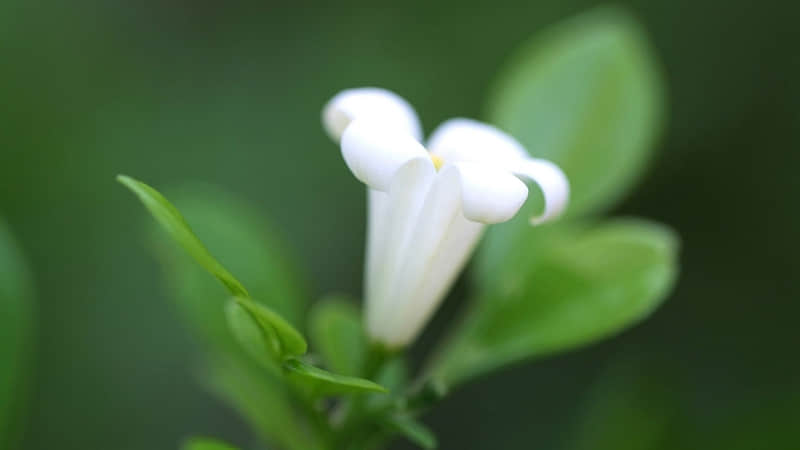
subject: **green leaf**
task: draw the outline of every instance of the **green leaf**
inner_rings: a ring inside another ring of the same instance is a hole
[[[177,209],[160,193],[146,184],[124,175],[118,175],[117,180],[135,193],[157,221],[169,234],[175,240],[205,269],[214,276],[235,296],[250,297],[244,286],[214,258],[195,235],[189,225]]]
[[[318,396],[351,393],[378,392],[388,392],[385,388],[378,384],[366,379],[332,373],[306,363],[296,358],[292,358],[283,363],[289,377],[307,390],[313,395]]]
[[[354,376],[359,374],[363,367],[367,344],[366,337],[363,331],[361,313],[353,301],[338,297],[331,297],[318,302],[312,308],[309,320],[309,331],[314,350],[321,356],[329,369],[337,373]]]
[[[549,236],[547,247],[535,242],[529,261],[518,265],[516,279],[504,288],[486,292],[472,305],[465,320],[433,362],[433,375],[447,385],[452,385],[512,362],[566,350],[601,339],[641,320],[654,310],[667,295],[676,278],[678,239],[672,231],[661,225],[633,219],[619,219],[593,227],[560,228]]]
[[[229,301],[227,309],[229,320],[237,338],[243,341],[243,345],[250,350],[262,348],[280,361],[290,356],[303,355],[307,349],[307,344],[304,338],[295,328],[279,315],[265,306],[247,298],[235,297]]]
[[[646,36],[635,19],[620,8],[604,7],[586,13],[539,33],[515,53],[494,84],[489,103],[489,119],[520,140],[533,156],[549,159],[559,164],[568,176],[571,186],[569,213],[573,215],[608,208],[624,194],[639,177],[652,153],[654,144],[661,127],[664,105],[663,84],[659,66]]]
[[[642,358],[632,358],[626,355],[625,359],[617,359],[605,370],[601,374],[589,393],[584,410],[576,427],[565,438],[566,443],[562,448],[566,450],[650,450],[664,447],[663,443],[669,427],[677,415],[679,405],[675,393],[681,391],[673,385],[678,377],[667,367],[652,368],[659,363]]]
[[[18,443],[24,423],[24,407],[25,397],[28,391],[28,383],[32,356],[33,318],[33,292],[31,275],[21,250],[12,236],[4,221],[0,220],[0,449],[18,448]]]
[[[303,315],[308,298],[306,290],[307,281],[300,274],[295,259],[288,250],[283,239],[260,213],[257,207],[228,192],[203,184],[191,183],[169,188],[166,192],[191,225],[193,230],[211,252],[226,267],[246,286],[251,298],[263,303],[296,326],[302,325]],[[154,234],[153,238],[162,237],[160,241],[154,239],[163,254],[165,264],[182,266],[176,268],[180,273],[188,271],[189,258],[178,258],[177,251],[169,252],[174,246],[167,246],[162,233]],[[229,297],[218,287],[214,292],[219,292],[216,311],[221,311],[223,301]],[[208,282],[203,285],[211,287]]]
[[[181,450],[238,450],[238,448],[216,439],[204,437],[194,437],[187,439],[181,447]]]
[[[571,190],[566,217],[576,217],[608,209],[630,190],[641,176],[653,154],[664,116],[664,88],[659,65],[644,33],[634,19],[617,7],[602,7],[542,31],[514,54],[494,84],[489,99],[489,120],[519,139],[534,157],[548,159],[557,163],[567,175]],[[535,187],[522,210],[513,220],[490,229],[476,258],[476,275],[481,283],[489,283],[496,272],[514,269],[505,260],[516,251],[529,228],[528,218],[540,211],[543,205],[541,193]]]
[[[412,418],[405,415],[396,415],[394,416],[389,416],[384,419],[384,425],[391,430],[401,434],[412,442],[425,449],[433,449],[437,448],[437,439],[433,432],[424,425]]]
[[[234,300],[230,300],[226,306],[225,311],[231,332],[244,350],[254,359],[275,373],[279,373],[282,357],[280,342],[271,327],[263,328],[255,319],[251,313]]]
[[[684,407],[692,413],[685,414],[680,427],[674,425],[668,430],[670,439],[661,448],[667,450],[678,448],[700,448],[734,450],[767,449],[793,449],[797,447],[797,425],[800,421],[800,390],[795,381],[776,389],[760,390],[756,393],[741,397],[754,397],[756,399],[736,397],[728,400],[726,411],[715,414],[713,420],[698,428],[697,423],[705,420],[709,417],[693,403]]]
[[[206,384],[225,401],[238,411],[265,441],[278,443],[283,448],[298,450],[323,448],[304,416],[295,409],[279,365],[273,355],[262,352],[274,372],[270,373],[252,363],[252,358],[242,352],[242,346],[231,332],[225,312],[226,301],[231,297],[227,284],[221,285],[206,273],[208,264],[199,265],[181,249],[164,237],[164,233],[153,226],[151,241],[164,268],[169,287],[184,317],[213,348],[212,354],[226,356],[209,362]],[[192,224],[190,245],[205,249],[193,232],[200,236],[222,263],[236,271],[269,310],[265,317],[269,332],[274,333],[275,328],[282,329],[283,344],[275,333],[270,341],[293,353],[305,348],[304,340],[282,317],[290,318],[294,323],[299,323],[306,298],[305,292],[285,253],[280,240],[271,231],[271,227],[250,205],[220,190],[204,185],[187,185],[170,191],[170,195]],[[239,321],[254,327],[259,336],[263,336],[262,328],[248,310],[235,304],[248,321]],[[155,208],[164,207],[169,212],[168,207],[156,203]],[[181,216],[176,212],[166,220]],[[142,187],[146,196],[154,195]]]
[[[253,297],[275,311],[294,324],[299,324],[307,297],[302,282],[282,245],[282,241],[272,232],[268,222],[258,214],[253,206],[224,191],[202,184],[188,184],[168,190],[169,196],[182,211],[196,233],[225,266],[230,267],[248,287]],[[237,352],[241,345],[233,338],[223,310],[230,293],[165,235],[155,224],[149,233],[151,244],[164,270],[168,288],[180,312],[195,332],[219,351]]]

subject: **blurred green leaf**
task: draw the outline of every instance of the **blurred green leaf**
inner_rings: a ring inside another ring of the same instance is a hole
[[[573,215],[607,208],[626,192],[640,175],[653,150],[653,145],[661,126],[663,103],[663,89],[659,66],[644,33],[634,18],[619,8],[603,7],[589,12],[539,33],[514,54],[494,85],[489,103],[490,119],[520,140],[534,156],[549,159],[559,164],[567,174],[571,184],[569,213]]]
[[[182,445],[181,450],[238,450],[238,448],[216,439],[204,437],[191,437]]]
[[[293,358],[286,361],[284,365],[289,377],[303,387],[314,396],[331,395],[335,394],[373,392],[388,392],[384,387],[369,380],[355,377],[335,374],[306,363],[298,359]]]
[[[496,368],[522,359],[540,356],[577,347],[608,336],[644,318],[657,307],[669,291],[676,277],[678,242],[677,236],[665,226],[635,219],[618,219],[597,226],[561,228],[551,233],[546,247],[535,241],[529,261],[520,263],[515,274],[518,279],[504,288],[486,292],[473,305],[464,321],[433,362],[433,375],[447,385],[452,385]]]
[[[732,399],[731,403],[726,402],[726,409],[715,415],[713,422],[701,427],[696,425],[709,417],[698,417],[700,413],[693,411],[694,417],[689,418],[689,423],[682,423],[679,436],[670,435],[670,445],[660,447],[666,450],[677,448],[702,448],[732,450],[766,449],[773,450],[794,450],[797,446],[797,427],[800,422],[800,386],[794,381],[789,385],[772,385],[767,389],[758,389],[756,392]],[[687,407],[694,409],[694,404]]]
[[[160,193],[146,184],[123,175],[119,175],[116,179],[135,193],[157,221],[169,234],[175,240],[205,269],[219,280],[235,296],[250,297],[244,286],[214,258],[195,235],[188,224],[178,210]]]
[[[224,355],[210,361],[205,379],[208,388],[237,411],[259,435],[265,442],[275,442],[288,449],[296,450],[323,449],[323,439],[296,408],[296,402],[289,394],[283,379],[266,372],[257,370],[240,359],[232,358]]]
[[[493,86],[489,100],[489,120],[519,139],[533,156],[554,161],[564,170],[570,182],[571,192],[566,216],[573,217],[601,211],[612,206],[630,189],[642,174],[653,153],[664,115],[664,89],[659,65],[645,35],[635,20],[618,7],[601,7],[539,33],[512,56]],[[520,213],[510,222],[493,227],[487,234],[476,260],[476,275],[485,283],[501,268],[514,267],[505,263],[507,256],[514,252],[530,226],[526,220],[542,208],[541,194],[532,188],[530,198]]]
[[[32,348],[32,326],[33,304],[32,280],[21,251],[4,222],[0,219],[0,449],[8,449],[17,448],[23,424],[24,397],[28,389],[29,370]]]
[[[384,424],[391,430],[403,435],[412,442],[425,449],[433,449],[437,448],[437,440],[435,434],[424,425],[413,418],[405,415],[388,416],[384,420]]]
[[[289,356],[302,355],[307,351],[307,344],[304,338],[295,328],[279,315],[272,311],[267,307],[246,298],[237,297],[230,300],[227,310],[231,325],[237,338],[243,341],[243,345],[248,349],[262,348],[281,361]],[[254,327],[248,324],[247,316],[257,326],[261,333],[256,333]]]
[[[667,430],[677,413],[679,403],[675,395],[675,375],[667,368],[659,366],[657,371],[652,368],[653,362],[643,358],[626,357],[626,359],[615,359],[600,375],[595,385],[591,388],[581,417],[575,428],[566,438],[566,444],[562,448],[566,450],[652,450],[660,448],[671,448],[663,445]]]
[[[309,320],[309,331],[314,350],[321,356],[330,370],[341,374],[354,376],[359,374],[363,366],[367,345],[366,338],[362,326],[361,313],[353,301],[344,298],[332,297],[318,302],[312,308]]]

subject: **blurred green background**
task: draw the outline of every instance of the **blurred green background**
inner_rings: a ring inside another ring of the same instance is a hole
[[[334,93],[349,86],[378,85],[397,91],[416,105],[427,131],[451,115],[482,117],[487,88],[498,68],[518,45],[540,29],[598,4],[590,1],[486,2],[431,3],[410,1],[392,6],[339,2],[329,5],[194,1],[111,1],[37,2],[7,0],[0,4],[0,99],[0,210],[31,262],[37,295],[36,352],[22,449],[169,449],[185,436],[202,432],[245,443],[246,427],[194,382],[197,348],[164,293],[157,265],[144,244],[144,211],[113,179],[118,172],[132,174],[158,187],[197,179],[219,185],[262,207],[309,272],[315,293],[360,292],[365,204],[362,185],[354,180],[319,125],[320,108]],[[681,278],[673,295],[652,318],[617,337],[582,350],[509,369],[456,392],[424,420],[438,431],[442,448],[713,449],[797,448],[796,424],[800,422],[800,366],[796,320],[800,307],[795,261],[799,252],[800,74],[796,6],[778,2],[676,0],[672,2],[621,2],[641,20],[664,66],[670,109],[658,156],[640,185],[614,213],[645,216],[674,226],[683,238]]]

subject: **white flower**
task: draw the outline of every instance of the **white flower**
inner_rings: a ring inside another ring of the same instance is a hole
[[[530,220],[534,225],[557,217],[566,206],[569,190],[567,179],[559,168],[549,161],[531,158],[518,142],[495,127],[468,119],[452,119],[439,126],[428,140],[428,151],[421,143],[421,127],[413,108],[396,94],[377,88],[361,88],[343,91],[334,97],[323,110],[323,123],[330,136],[339,143],[346,163],[357,179],[368,185],[369,214],[365,276],[366,328],[371,339],[391,348],[404,347],[416,337],[435,311],[471,254],[486,225],[507,221],[517,213],[527,198],[528,189],[521,179],[537,183],[545,197],[545,209],[541,215]]]

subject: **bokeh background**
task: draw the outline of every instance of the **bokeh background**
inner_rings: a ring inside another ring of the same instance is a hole
[[[16,234],[33,267],[37,296],[36,351],[22,449],[169,449],[189,434],[204,433],[246,443],[247,430],[235,416],[194,382],[197,347],[165,295],[156,261],[143,245],[143,210],[113,177],[126,172],[159,187],[196,179],[222,186],[261,207],[308,270],[315,293],[360,291],[365,197],[319,126],[319,109],[338,89],[375,84],[400,92],[416,106],[427,130],[453,115],[482,117],[487,87],[506,57],[537,30],[598,4],[591,1],[465,1],[450,3],[408,1],[389,6],[344,1],[322,2],[105,1],[41,2],[6,0],[0,4],[0,213]],[[670,107],[659,154],[639,187],[614,212],[649,217],[676,227],[683,239],[681,278],[673,295],[652,318],[614,338],[568,354],[513,367],[456,392],[424,420],[438,431],[443,449],[623,448],[795,449],[800,420],[800,363],[796,322],[800,307],[797,261],[800,224],[800,69],[796,6],[786,2],[677,0],[670,2],[622,1],[644,25],[664,67]]]

